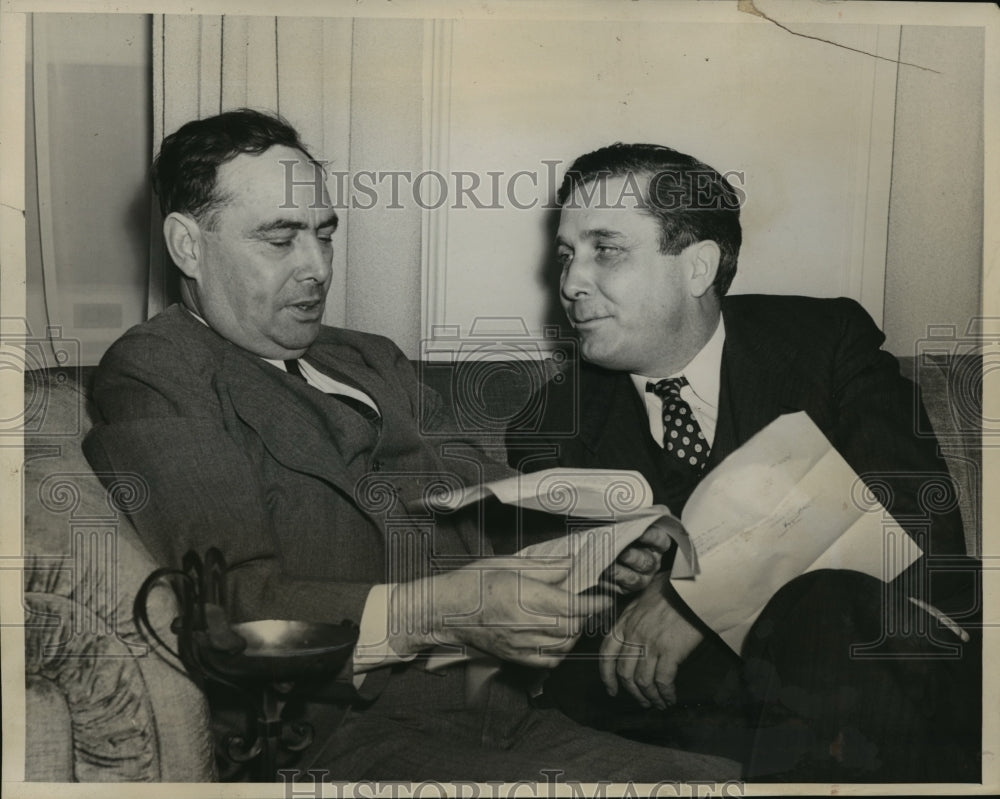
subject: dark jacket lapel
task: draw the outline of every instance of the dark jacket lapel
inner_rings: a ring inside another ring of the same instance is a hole
[[[230,407],[240,420],[255,430],[270,453],[285,466],[321,477],[343,489],[349,484],[344,475],[355,456],[359,441],[345,422],[346,414],[320,392],[225,339],[179,304],[165,311],[180,338],[190,340],[190,346],[211,352],[217,364],[214,387],[224,411]]]
[[[774,334],[766,318],[757,318],[752,303],[742,302],[739,296],[724,301],[723,312],[726,334],[721,367],[718,421],[708,468],[714,466],[780,415],[808,409],[814,421],[822,428],[826,425],[825,409],[829,401],[829,392],[821,390],[818,380],[820,376],[811,371],[796,343]]]
[[[828,391],[823,391],[795,343],[773,333],[773,322],[756,314],[752,298],[726,298],[723,304],[726,338],[721,362],[719,409],[715,435],[707,469],[711,469],[781,414],[807,409],[821,430],[828,420],[823,410],[828,406]],[[647,477],[659,501],[682,506],[693,484],[670,467],[649,435],[647,415],[628,374],[581,364],[580,393],[583,398],[579,439],[587,452],[582,454],[588,465],[638,470]]]
[[[306,361],[333,379],[364,392],[378,404],[380,398],[385,394],[386,386],[372,367],[365,363],[360,354],[353,348],[338,340],[335,330],[331,328],[323,328],[317,340],[304,357]]]
[[[467,482],[468,475],[455,473],[453,463],[439,455],[433,439],[421,435],[416,383],[404,376],[409,369],[396,348],[378,353],[353,346],[349,338],[353,333],[335,328],[323,328],[318,339],[306,354],[305,359],[326,375],[364,392],[378,404],[381,416],[375,438],[359,439],[364,450],[359,477],[367,486],[377,483],[390,488],[397,501],[382,519],[383,526],[390,517],[397,520],[421,516],[408,503],[416,498],[425,496],[428,487],[437,484],[445,474],[453,476],[461,483]],[[484,554],[480,525],[438,518],[434,535],[444,537],[454,534],[469,554]],[[367,469],[370,463],[379,459],[391,464],[389,470],[373,473]],[[445,544],[442,551],[452,551],[454,544]],[[472,452],[473,458],[482,458],[482,453]],[[355,420],[350,430],[358,431]]]
[[[665,504],[678,514],[697,481],[694,475],[683,470],[679,463],[674,469],[650,435],[647,412],[628,374],[611,372],[584,365],[581,383],[582,396],[589,398],[584,404],[584,412],[581,418],[580,438],[587,450],[587,465],[599,468],[637,470],[645,476],[653,491],[652,502]]]

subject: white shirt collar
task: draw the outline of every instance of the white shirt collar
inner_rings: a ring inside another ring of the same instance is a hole
[[[182,306],[189,314],[206,327],[210,327],[205,319],[196,312],[187,306],[183,304]]]
[[[379,410],[374,400],[366,393],[324,374],[302,359],[298,359],[303,376],[309,384],[327,393],[343,394],[360,400],[379,412]],[[284,360],[271,359],[258,356],[262,360],[283,371],[288,371]],[[206,321],[198,314],[186,306],[183,307],[197,320],[206,326],[210,327]]]
[[[721,365],[725,334],[723,319],[720,315],[716,329],[708,341],[689,363],[681,370],[670,375],[651,376],[636,374],[631,375],[634,386],[641,396],[645,394],[647,382],[655,382],[666,377],[677,377],[684,375],[694,393],[700,400],[716,409],[719,401]]]

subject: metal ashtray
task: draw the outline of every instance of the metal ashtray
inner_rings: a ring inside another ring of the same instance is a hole
[[[246,643],[242,650],[228,653],[210,646],[201,645],[199,654],[205,668],[227,676],[274,681],[291,681],[312,677],[332,677],[347,661],[358,638],[358,627],[347,620],[339,624],[282,620],[257,620],[230,625],[231,631]]]

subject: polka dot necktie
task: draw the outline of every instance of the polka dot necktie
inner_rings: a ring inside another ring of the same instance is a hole
[[[704,470],[707,462],[710,448],[700,427],[687,402],[681,398],[680,389],[689,384],[685,377],[663,379],[655,383],[647,383],[646,390],[655,393],[662,401],[662,417],[664,430],[663,445],[665,453],[676,458],[688,467],[700,472]]]

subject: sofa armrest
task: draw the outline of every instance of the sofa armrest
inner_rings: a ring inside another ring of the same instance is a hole
[[[73,598],[58,594],[26,591],[25,667],[27,683],[50,694],[28,705],[26,723],[32,737],[54,737],[50,753],[37,752],[26,761],[26,780],[47,780],[56,771],[66,770],[62,759],[70,758],[70,779],[85,782],[148,781],[205,781],[213,779],[212,750],[204,699],[188,677],[165,658],[128,635],[121,635]],[[58,740],[57,719],[47,715],[53,704],[52,692],[60,693],[69,721],[71,753]]]
[[[65,734],[71,737],[71,779],[100,782],[125,780],[206,781],[214,778],[214,758],[206,698],[178,664],[139,635],[132,617],[132,604],[141,583],[157,567],[126,517],[131,507],[147,497],[143,481],[134,475],[122,476],[113,492],[106,490],[83,456],[80,443],[88,427],[85,376],[79,369],[29,371],[25,376],[25,420],[23,484],[24,514],[23,532],[26,681],[49,694],[28,706],[27,735],[51,737],[56,717],[49,714],[53,691],[60,694],[69,717],[62,716]],[[173,594],[164,586],[152,593],[149,618],[166,642],[175,640],[168,626],[177,613]],[[66,747],[62,743],[52,753],[38,750],[26,759],[26,778],[39,781],[63,766],[56,762]]]
[[[25,747],[25,775],[27,780],[49,782],[69,782],[74,780],[73,758],[72,718],[65,694],[55,682],[39,675],[28,674],[26,678],[25,693],[26,712]]]

